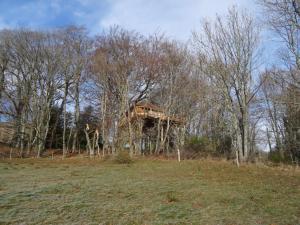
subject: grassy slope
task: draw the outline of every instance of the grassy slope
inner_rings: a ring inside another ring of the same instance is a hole
[[[132,165],[118,165],[97,160],[81,159],[54,160],[44,159],[39,161],[29,159],[25,160],[0,161],[0,224],[95,224],[300,224],[300,171],[284,170],[277,168],[258,168],[254,166],[244,166],[238,169],[233,165],[223,162],[199,161],[184,161],[180,164],[174,161],[139,161]]]

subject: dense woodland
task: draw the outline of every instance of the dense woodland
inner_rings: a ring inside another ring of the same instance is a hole
[[[258,157],[263,150],[269,150],[269,159],[299,164],[300,156],[300,3],[295,0],[259,0],[259,6],[265,15],[262,22],[244,11],[234,7],[229,9],[227,15],[217,16],[214,21],[203,21],[200,30],[193,32],[189,43],[184,43],[167,38],[160,33],[147,36],[115,26],[96,36],[90,36],[85,28],[73,26],[44,31],[26,29],[2,30],[0,34],[0,110],[1,122],[11,122],[14,126],[15,134],[11,145],[17,148],[23,158],[30,155],[42,156],[46,149],[62,149],[64,157],[70,153],[87,152],[91,155],[114,154],[123,148],[120,141],[122,135],[119,124],[132,105],[142,101],[152,103],[161,107],[170,115],[176,115],[185,119],[183,140],[179,146],[187,157],[206,155],[219,156],[237,160],[241,162],[251,161]],[[272,33],[277,54],[268,56],[276,59],[276,64],[267,66],[262,56],[268,49],[262,42],[262,32]],[[129,129],[129,149],[131,154],[142,154],[136,147],[134,133]],[[165,137],[157,137],[157,148],[161,149],[160,154],[166,153]],[[176,148],[167,150],[175,152]]]

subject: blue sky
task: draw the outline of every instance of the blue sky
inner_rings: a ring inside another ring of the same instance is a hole
[[[27,27],[41,29],[65,26],[72,24],[85,25],[90,30],[96,29],[95,22],[100,20],[104,17],[106,12],[108,12],[109,5],[107,1],[87,0],[0,0],[0,28],[23,27]]]
[[[70,24],[83,25],[87,27],[91,34],[99,33],[110,26],[117,24],[123,27],[131,30],[135,30],[143,34],[147,34],[155,32],[165,33],[169,37],[181,40],[187,40],[190,36],[192,30],[196,29],[200,24],[201,18],[208,17],[212,17],[217,13],[221,14],[225,13],[228,7],[234,4],[242,8],[246,8],[255,13],[255,5],[253,0],[0,0],[0,28],[27,27],[37,29],[41,29],[65,26]]]
[[[113,25],[119,25],[127,29],[136,31],[145,35],[159,32],[172,39],[175,39],[186,42],[191,36],[191,31],[199,30],[202,18],[214,18],[216,14],[224,15],[231,6],[235,5],[241,9],[245,9],[254,16],[260,15],[255,0],[0,0],[0,29],[24,27],[35,29],[48,29],[70,25],[83,25],[88,29],[91,35],[99,33]],[[263,45],[268,47],[267,51],[268,55],[272,55],[277,43],[271,41],[272,35],[264,32]],[[265,57],[268,65],[274,63],[274,57]]]

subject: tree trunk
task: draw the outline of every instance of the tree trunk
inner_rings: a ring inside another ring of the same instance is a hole
[[[3,66],[4,67],[0,68],[0,101],[2,97],[2,92],[4,91],[4,87],[5,75],[4,76],[5,71],[5,67]]]
[[[133,136],[132,127],[131,120],[131,116],[129,116],[131,114],[130,112],[128,113],[128,119],[127,117],[128,122],[129,136],[129,153],[132,158],[133,155]]]
[[[69,150],[71,137],[72,137],[73,128],[71,127],[68,138],[66,148],[68,153]]]
[[[162,139],[160,145],[164,150],[166,146],[165,146],[167,138],[169,134],[170,124],[170,118],[168,115],[167,122],[167,126],[165,131],[161,133]]]
[[[94,152],[91,145],[89,136],[88,132],[89,130],[89,126],[90,125],[86,124],[86,129],[85,127],[84,132],[86,136],[86,138],[88,150],[90,157],[93,157],[94,156]]]
[[[101,104],[102,123],[102,130],[101,128],[102,132],[102,155],[104,158],[105,151],[107,144],[107,139],[109,138],[106,138],[105,126],[106,120],[106,106],[107,102],[106,97],[106,93],[104,93]]]
[[[75,100],[75,113],[74,120],[75,126],[73,140],[72,148],[72,152],[75,152],[77,148],[79,148],[81,147],[77,145],[79,144],[78,141],[79,125],[80,109],[79,96],[80,74],[78,74],[76,79],[75,82],[75,92],[74,96]]]
[[[95,132],[96,136],[95,145],[97,149],[98,158],[99,156],[100,158],[100,154],[99,141],[99,132],[97,128]]]
[[[67,120],[66,115],[67,114],[66,107],[67,98],[68,92],[69,84],[66,80],[65,85],[63,101],[63,158],[65,158],[67,153],[66,144],[66,128],[67,126],[66,121],[67,123],[66,118]]]
[[[160,138],[161,134],[160,135],[161,129],[160,125],[161,127],[161,119],[159,119],[157,126],[157,134],[156,141],[155,150],[155,154],[157,154],[159,150],[160,146],[159,147],[160,142]]]
[[[249,152],[249,122],[248,115],[247,110],[248,112],[247,106],[244,106],[244,108],[242,111],[241,109],[242,113],[241,123],[242,123],[240,127],[241,129],[241,136],[242,146],[241,157],[241,161],[245,162],[248,160]]]

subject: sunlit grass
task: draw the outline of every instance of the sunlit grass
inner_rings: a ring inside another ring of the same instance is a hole
[[[99,160],[81,159],[52,160],[46,159],[38,160],[30,159],[8,161],[0,161],[0,224],[145,224],[300,224],[300,173],[291,169],[285,170],[281,168],[257,167],[253,165],[243,166],[239,169],[227,162],[209,161],[183,161],[179,164],[175,161],[161,161],[139,160],[132,164],[126,165],[120,165]]]

